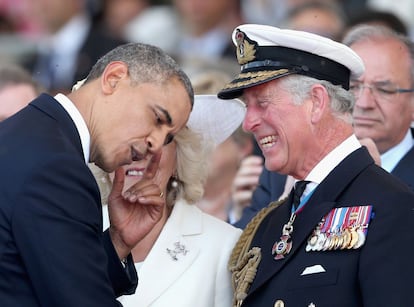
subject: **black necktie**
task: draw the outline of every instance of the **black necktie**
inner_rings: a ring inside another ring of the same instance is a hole
[[[295,184],[293,193],[294,193],[293,197],[293,201],[292,205],[295,210],[296,210],[300,202],[300,199],[306,187],[306,185],[311,181],[297,181]]]

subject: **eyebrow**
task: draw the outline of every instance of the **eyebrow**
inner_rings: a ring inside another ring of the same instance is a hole
[[[165,116],[167,123],[167,125],[171,127],[172,125],[173,127],[173,122],[170,114],[166,109],[162,107],[157,105],[157,106],[154,107],[161,112]]]
[[[383,79],[385,80],[376,80],[369,82],[372,84],[390,84],[394,85],[395,83],[392,81],[388,79]],[[356,79],[352,79],[349,81],[354,82],[365,83],[362,80]]]

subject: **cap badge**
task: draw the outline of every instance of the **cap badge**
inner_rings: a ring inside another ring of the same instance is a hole
[[[256,47],[256,43],[252,41],[250,43],[246,35],[242,31],[238,30],[235,36],[235,37],[237,44],[237,59],[239,64],[242,65],[247,63],[255,59]]]

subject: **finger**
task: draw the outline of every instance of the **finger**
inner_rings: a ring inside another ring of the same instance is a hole
[[[232,191],[247,190],[251,190],[255,189],[258,184],[259,180],[259,176],[246,176],[244,177],[239,177],[235,179],[232,185]]]
[[[142,204],[153,205],[158,206],[162,206],[165,204],[165,200],[158,195],[149,195],[147,196],[140,196],[138,199],[139,203]]]
[[[112,187],[110,194],[110,195],[117,196],[122,194],[123,186],[124,188],[125,175],[122,167],[120,167],[114,171],[114,177]]]
[[[135,202],[138,201],[142,197],[146,198],[147,197],[155,196],[159,198],[161,198],[161,192],[159,186],[147,180],[145,180],[145,185],[142,185],[142,181],[128,189],[128,190],[124,192],[123,197],[127,200],[131,202]]]
[[[263,163],[263,158],[259,156],[252,155],[245,158],[242,162],[242,166],[255,166],[262,165]]]
[[[143,176],[145,178],[150,179],[154,178],[155,175],[159,167],[159,165],[161,158],[161,152],[160,152],[153,155],[147,167]]]
[[[249,203],[251,202],[252,194],[253,194],[252,191],[240,191],[242,192],[235,193],[233,196],[233,201],[237,204],[244,204]]]
[[[254,175],[260,175],[263,170],[263,165],[250,165],[248,166],[244,166],[240,168],[237,175],[239,176]]]

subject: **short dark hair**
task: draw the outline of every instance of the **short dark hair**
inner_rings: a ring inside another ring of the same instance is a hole
[[[110,51],[98,60],[91,70],[85,82],[87,82],[100,77],[108,64],[114,61],[120,61],[125,63],[128,67],[130,78],[136,84],[148,82],[156,83],[160,84],[175,77],[183,84],[193,106],[194,100],[194,91],[190,79],[173,58],[168,55],[160,48],[152,45],[141,43],[128,43],[119,46]]]

